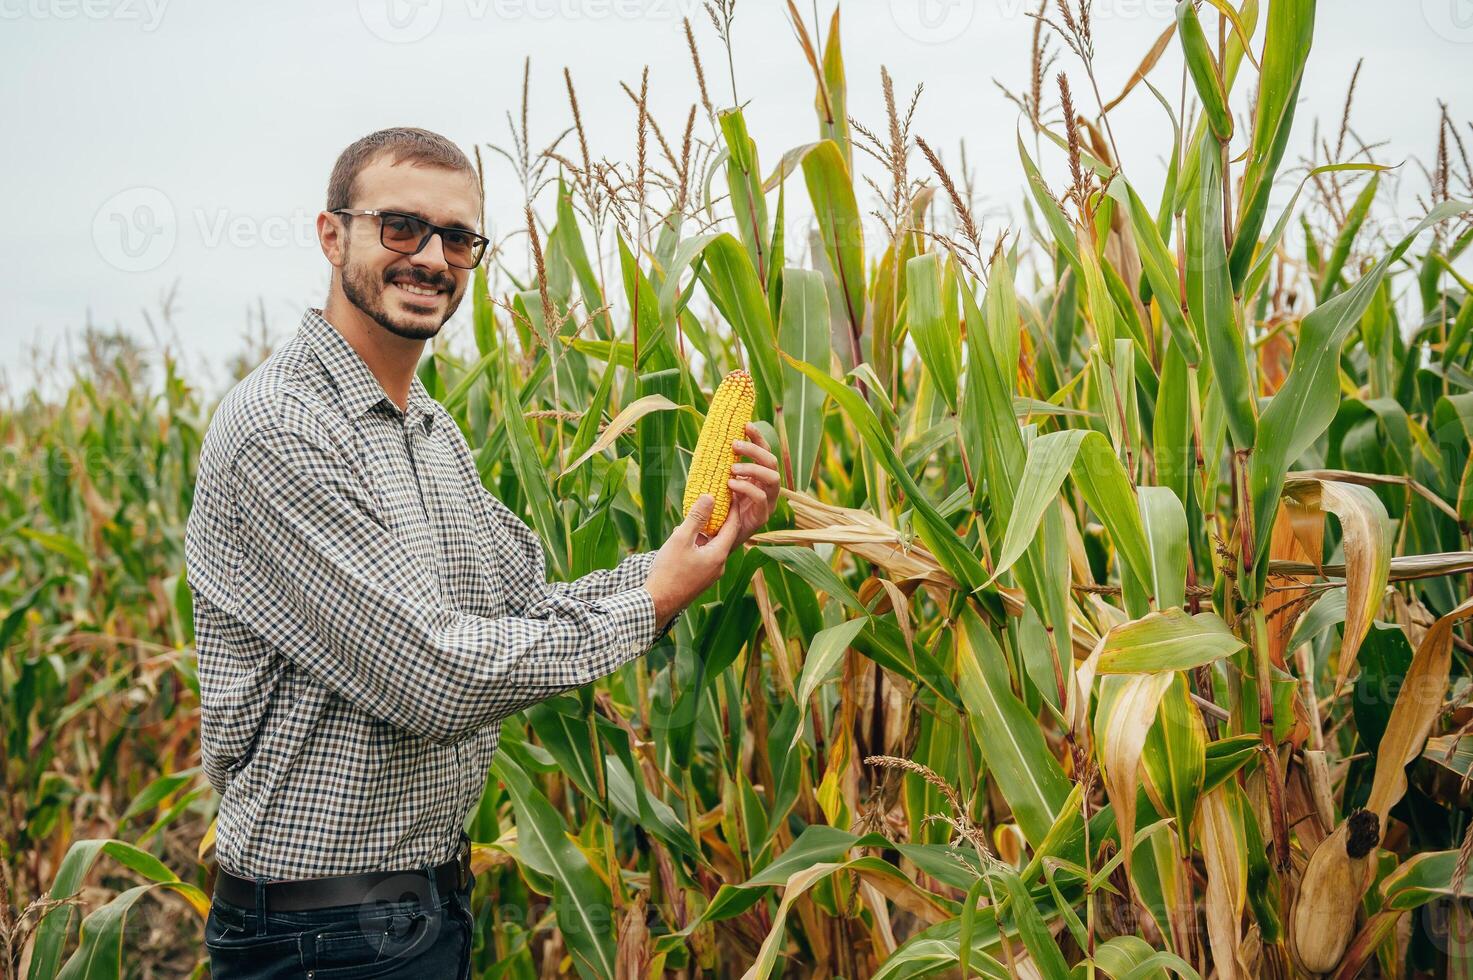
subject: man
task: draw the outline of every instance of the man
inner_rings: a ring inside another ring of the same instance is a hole
[[[776,461],[753,426],[733,447],[752,461],[734,466],[732,515],[714,538],[699,533],[713,505],[707,495],[663,546],[571,583],[548,583],[542,545],[529,528],[483,487],[461,430],[414,374],[425,345],[458,307],[487,242],[476,230],[482,193],[477,173],[454,143],[424,130],[391,128],[348,146],[336,162],[317,227],[322,251],[333,267],[327,306],[306,312],[297,335],[233,388],[220,404],[204,440],[185,546],[199,657],[202,765],[221,798],[217,821],[218,876],[205,935],[213,977],[468,976],[471,935],[468,847],[461,827],[480,796],[504,717],[555,694],[590,683],[639,655],[670,628],[677,614],[720,577],[729,553],[769,520],[778,495]]]

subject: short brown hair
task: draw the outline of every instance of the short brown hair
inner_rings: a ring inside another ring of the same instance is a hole
[[[341,152],[334,165],[328,185],[326,211],[350,207],[354,182],[359,172],[380,155],[390,154],[392,163],[409,162],[463,172],[469,175],[481,194],[480,176],[464,153],[450,140],[434,132],[414,127],[395,127],[377,131],[360,138]]]

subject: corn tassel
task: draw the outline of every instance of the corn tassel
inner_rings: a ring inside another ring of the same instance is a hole
[[[715,503],[712,513],[702,532],[709,536],[716,534],[724,524],[730,508],[731,491],[728,482],[736,456],[731,442],[744,436],[745,424],[750,421],[755,402],[755,391],[750,374],[744,370],[736,370],[726,375],[715,392],[699,436],[689,472],[683,500],[683,513],[688,515],[693,505],[703,493],[710,493]]]

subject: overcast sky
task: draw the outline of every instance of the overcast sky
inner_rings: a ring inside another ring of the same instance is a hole
[[[629,159],[636,113],[617,83],[636,85],[643,65],[650,67],[652,112],[666,130],[678,132],[697,93],[680,23],[696,0],[213,0],[0,0],[0,74],[5,92],[0,176],[11,221],[0,241],[0,290],[8,299],[0,326],[0,365],[13,388],[33,383],[26,353],[34,342],[52,349],[88,321],[133,331],[148,341],[144,312],[176,285],[175,326],[185,359],[203,370],[239,348],[249,308],[261,304],[277,341],[295,330],[303,308],[324,298],[328,272],[312,231],[334,157],[352,139],[382,126],[410,124],[440,131],[464,146],[510,143],[506,116],[519,102],[523,58],[531,56],[531,143],[542,147],[570,122],[561,70],[571,68],[594,156]],[[1020,118],[994,81],[1016,89],[1026,83],[1032,27],[1024,0],[852,0],[842,6],[851,114],[878,131],[884,127],[878,70],[888,67],[903,101],[923,82],[914,128],[956,168],[963,139],[989,239],[1016,217],[1022,179],[1013,137]],[[1409,217],[1424,182],[1414,160],[1430,157],[1441,96],[1459,120],[1473,119],[1473,0],[1323,0],[1291,160],[1308,151],[1311,118],[1334,130],[1356,58],[1365,57],[1351,123],[1365,141],[1388,141],[1378,156],[1403,166],[1398,202]],[[736,86],[767,173],[786,149],[815,138],[812,79],[780,2],[738,0],[734,28]],[[1094,11],[1098,74],[1105,99],[1112,98],[1173,15],[1169,0],[1096,0]],[[1111,115],[1129,178],[1155,194],[1170,131],[1165,113],[1142,88]],[[519,222],[522,196],[506,163],[488,153],[490,233],[498,237]],[[733,102],[724,54],[707,17],[693,13],[713,99],[719,107]],[[1180,61],[1168,56],[1150,78],[1174,103],[1180,92]],[[1082,67],[1067,53],[1055,66],[1069,73],[1081,106],[1093,109]],[[1061,156],[1049,153],[1044,172],[1057,182]],[[790,197],[790,255],[798,242]]]

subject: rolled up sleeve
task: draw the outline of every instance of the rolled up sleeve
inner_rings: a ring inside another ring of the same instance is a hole
[[[240,546],[227,611],[349,702],[383,720],[437,743],[454,743],[485,724],[610,673],[648,647],[656,636],[654,603],[635,564],[585,588],[545,588],[539,601],[517,610],[518,615],[489,618],[449,609],[438,600],[433,578],[380,518],[370,493],[339,454],[302,435],[275,426],[255,434],[242,444],[232,469]]]

